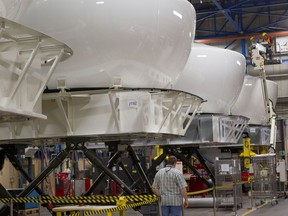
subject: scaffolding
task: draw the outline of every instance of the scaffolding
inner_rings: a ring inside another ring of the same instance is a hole
[[[252,162],[252,167],[254,175],[251,184],[252,191],[251,196],[253,201],[254,199],[255,206],[257,206],[265,202],[270,202],[272,206],[273,205],[278,204],[277,198],[277,194],[276,171],[276,155],[274,154],[262,154],[260,155],[256,155],[251,158]]]

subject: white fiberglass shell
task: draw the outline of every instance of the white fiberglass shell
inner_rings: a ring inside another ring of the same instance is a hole
[[[177,81],[174,87],[176,89],[192,93],[208,101],[201,105],[201,109],[203,113],[211,113],[230,114],[230,110],[237,98],[241,90],[245,74],[246,61],[243,55],[237,52],[225,49],[218,48],[202,44],[194,43],[188,61],[182,74]]]
[[[262,85],[262,81],[259,77],[255,77],[246,75],[242,89],[240,94],[236,102],[232,108],[232,115],[241,115],[250,118],[249,123],[250,124],[263,125],[267,125],[267,117],[265,111],[265,104],[263,94]],[[267,85],[268,97],[272,102],[274,109],[277,101],[278,91],[278,84],[275,82],[267,80]]]
[[[85,87],[109,87],[116,82],[124,87],[137,87],[170,88],[183,69],[189,56],[195,29],[195,11],[192,5],[186,0],[88,0],[0,0],[0,16],[7,18],[48,35],[68,45],[73,51],[72,57],[58,66],[48,85],[49,88],[57,88],[57,79],[65,79],[68,88]]]

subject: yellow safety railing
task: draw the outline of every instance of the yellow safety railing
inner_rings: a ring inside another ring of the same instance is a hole
[[[57,207],[53,209],[57,216],[61,216],[63,212],[76,212],[69,215],[74,216],[89,215],[105,213],[109,216],[112,216],[112,212],[119,212],[120,216],[125,216],[125,210],[149,204],[158,201],[158,196],[155,194],[145,194],[143,195],[114,196],[68,196],[62,197],[50,196],[28,197],[4,198],[0,198],[0,203],[24,203],[29,202],[45,204],[51,203],[56,204],[78,204],[73,206],[69,206]],[[203,190],[192,192],[187,193],[188,196],[196,195],[198,194],[205,193],[219,189],[222,189],[230,187],[234,185],[238,185],[248,183],[247,181],[231,183],[221,186],[217,186]],[[99,206],[95,206],[96,203]],[[110,203],[112,205],[106,205]]]

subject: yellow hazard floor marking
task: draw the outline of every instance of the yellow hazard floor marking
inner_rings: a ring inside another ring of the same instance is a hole
[[[267,202],[265,202],[265,203],[261,205],[246,212],[241,215],[244,216],[245,216],[257,210],[258,209],[262,208],[263,207],[269,203]]]

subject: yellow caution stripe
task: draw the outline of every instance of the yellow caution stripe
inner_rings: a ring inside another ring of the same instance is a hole
[[[209,192],[214,190],[214,189],[218,190],[216,189],[223,189],[231,187],[234,185],[239,185],[244,184],[249,182],[246,181],[240,181],[242,182],[238,182],[226,184],[222,186],[219,186],[206,189],[198,191],[192,192],[188,192],[187,195],[189,196],[196,195]]]
[[[151,195],[152,198],[149,200],[139,202],[125,205],[126,206],[120,206],[112,208],[107,209],[103,209],[91,211],[86,211],[84,212],[84,216],[92,215],[97,214],[112,212],[118,212],[116,211],[126,210],[131,208],[135,208],[136,207],[150,204],[157,201],[158,199],[159,198],[155,195]],[[70,214],[70,216],[79,216],[82,214],[79,212],[77,213]]]
[[[80,204],[78,203],[85,204],[113,204],[117,202],[118,201],[118,197],[109,195],[110,196],[103,196],[95,195],[93,196],[65,196],[61,197],[55,196],[49,196],[27,197],[18,197],[10,199],[11,198],[0,198],[0,203],[8,203],[12,201],[12,202],[17,203],[32,203],[47,204],[51,203],[56,204]],[[128,202],[141,202],[150,201],[153,199],[157,198],[157,195],[153,194],[144,194],[140,195],[131,195],[125,196]],[[186,193],[189,195],[195,195],[212,191],[216,189],[222,189],[230,187],[234,185],[238,185],[248,183],[245,181],[241,181],[243,182],[237,182],[228,184],[221,186],[214,187],[199,191],[192,192]]]
[[[200,194],[209,192],[210,191],[214,190],[214,188],[208,188],[210,189],[200,190],[202,191],[188,192],[187,195],[190,196]]]
[[[97,204],[117,203],[115,202],[119,200],[117,196],[66,196],[62,197],[52,196],[39,196],[37,197],[18,197],[10,199],[11,198],[0,198],[0,203],[7,203],[11,202],[11,200],[15,203],[25,203],[29,202],[34,203],[47,204],[51,203],[58,204],[77,204],[81,203],[86,204]],[[137,202],[144,201],[148,201],[158,196],[152,194],[147,194],[142,195],[132,195],[126,196],[127,201],[132,201]]]

